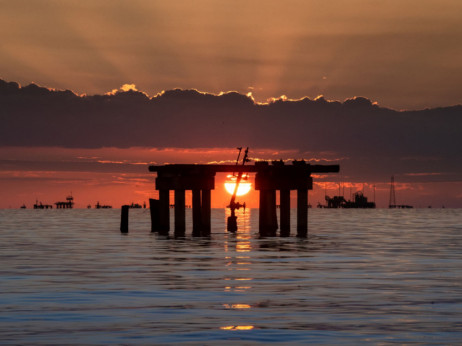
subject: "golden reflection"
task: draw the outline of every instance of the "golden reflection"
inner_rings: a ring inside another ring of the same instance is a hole
[[[250,325],[243,326],[245,325],[239,326],[240,325],[236,326],[224,326],[219,328],[222,330],[250,330],[254,329],[254,326]]]
[[[250,282],[254,279],[249,275],[241,276],[242,271],[250,271],[252,263],[250,255],[252,251],[252,239],[250,225],[250,221],[251,209],[246,209],[246,211],[242,210],[237,210],[238,222],[238,228],[237,233],[233,234],[229,233],[224,245],[225,258],[225,266],[228,275],[224,279],[225,283],[224,288],[224,292],[235,292],[244,293],[252,289]],[[223,307],[230,310],[247,310],[252,308],[252,305],[242,302],[234,303],[223,304]],[[223,330],[246,330],[253,329],[255,326],[244,326],[239,325],[235,326],[229,326],[219,327]],[[225,217],[229,216],[230,212],[228,209]]]
[[[239,252],[248,252],[252,249],[251,248],[250,242],[248,243],[241,242],[243,243],[238,243],[236,246],[236,251]]]
[[[246,304],[223,304],[224,307],[228,309],[250,309],[251,307],[250,305]]]

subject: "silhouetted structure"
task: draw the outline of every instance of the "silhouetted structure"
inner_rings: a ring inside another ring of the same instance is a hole
[[[120,229],[121,233],[128,233],[128,222],[130,205],[123,205],[121,208],[121,222]]]
[[[297,190],[297,237],[307,237],[308,213],[308,190],[312,189],[312,180],[311,173],[334,173],[339,172],[339,165],[311,165],[303,161],[293,161],[293,165],[286,165],[281,161],[273,161],[271,165],[267,162],[257,162],[253,165],[246,166],[224,165],[210,165],[176,164],[160,166],[150,166],[148,171],[157,172],[156,188],[159,192],[158,208],[156,212],[158,219],[153,230],[168,236],[170,228],[169,220],[170,190],[174,190],[175,220],[174,236],[185,236],[185,190],[192,190],[193,224],[193,236],[209,236],[211,229],[211,192],[215,187],[215,175],[219,172],[255,172],[255,189],[260,191],[259,212],[259,231],[261,236],[275,236],[278,225],[276,213],[276,191],[280,190],[280,236],[290,236],[290,190]]]
[[[359,191],[353,194],[354,200],[347,200],[342,196],[335,196],[331,198],[329,196],[325,196],[326,202],[327,204],[324,206],[319,204],[318,207],[321,208],[376,208],[375,202],[369,202],[367,197],[364,196],[363,192]]]
[[[65,202],[56,202],[55,204],[57,209],[69,209],[73,208],[74,203],[73,200],[73,196],[71,195],[67,197]]]
[[[44,204],[43,205],[41,201],[40,204],[36,199],[36,202],[33,207],[35,208],[33,209],[52,209],[53,207],[52,205]]]
[[[391,176],[390,191],[389,204],[389,208],[395,208],[406,209],[413,208],[412,206],[408,205],[397,205],[396,203],[396,199],[394,181],[394,176]]]
[[[99,200],[95,206],[96,209],[109,209],[113,207],[109,205],[101,205],[99,202]]]
[[[231,211],[231,215],[227,218],[227,227],[228,231],[233,232],[237,232],[237,218],[235,214],[235,210],[245,206],[236,201],[237,192],[241,181],[243,177],[243,171],[238,172],[234,186],[234,190],[228,207]],[[245,153],[242,163],[242,167],[246,163],[251,161],[248,158],[248,153],[249,149],[247,146]],[[242,147],[238,147],[239,153],[237,158],[236,165],[238,165]]]

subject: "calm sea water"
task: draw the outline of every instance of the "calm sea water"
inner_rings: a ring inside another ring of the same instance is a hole
[[[249,210],[239,216],[238,234],[228,234],[225,229],[226,210],[213,210],[211,239],[166,239],[151,233],[148,210],[130,210],[130,234],[123,235],[119,233],[120,210],[27,210],[0,210],[0,344],[59,344],[70,343],[165,344],[169,343],[214,344],[290,343],[343,344],[398,343],[453,344],[462,343],[462,210],[452,209],[377,210],[309,210],[309,239],[258,237],[258,210]]]

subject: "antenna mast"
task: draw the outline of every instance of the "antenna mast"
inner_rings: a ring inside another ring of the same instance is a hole
[[[389,208],[395,208],[396,206],[395,188],[394,185],[394,177],[392,174],[391,179],[390,189],[389,204]]]

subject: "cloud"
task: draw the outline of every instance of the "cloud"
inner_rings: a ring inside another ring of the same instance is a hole
[[[78,95],[68,90],[62,91],[45,88],[33,84],[23,87],[16,83],[0,81],[0,121],[0,146],[15,147],[20,146],[41,147],[92,148],[114,147],[119,148],[143,147],[152,148],[231,148],[238,146],[249,146],[253,149],[266,148],[312,153],[307,159],[320,159],[324,157],[321,153],[329,152],[331,160],[337,158],[349,176],[353,172],[371,177],[412,172],[444,172],[461,178],[462,166],[460,159],[461,138],[459,132],[462,127],[462,106],[447,107],[414,111],[398,111],[381,107],[364,97],[353,97],[342,102],[327,100],[322,96],[312,99],[305,97],[294,101],[282,96],[264,104],[255,103],[251,94],[245,95],[235,92],[213,94],[191,89],[176,89],[164,91],[152,97],[138,90],[134,84],[126,84],[115,92],[102,95]],[[292,153],[275,159],[298,158]],[[213,158],[206,161],[221,161]],[[415,160],[401,158],[420,158]]]

